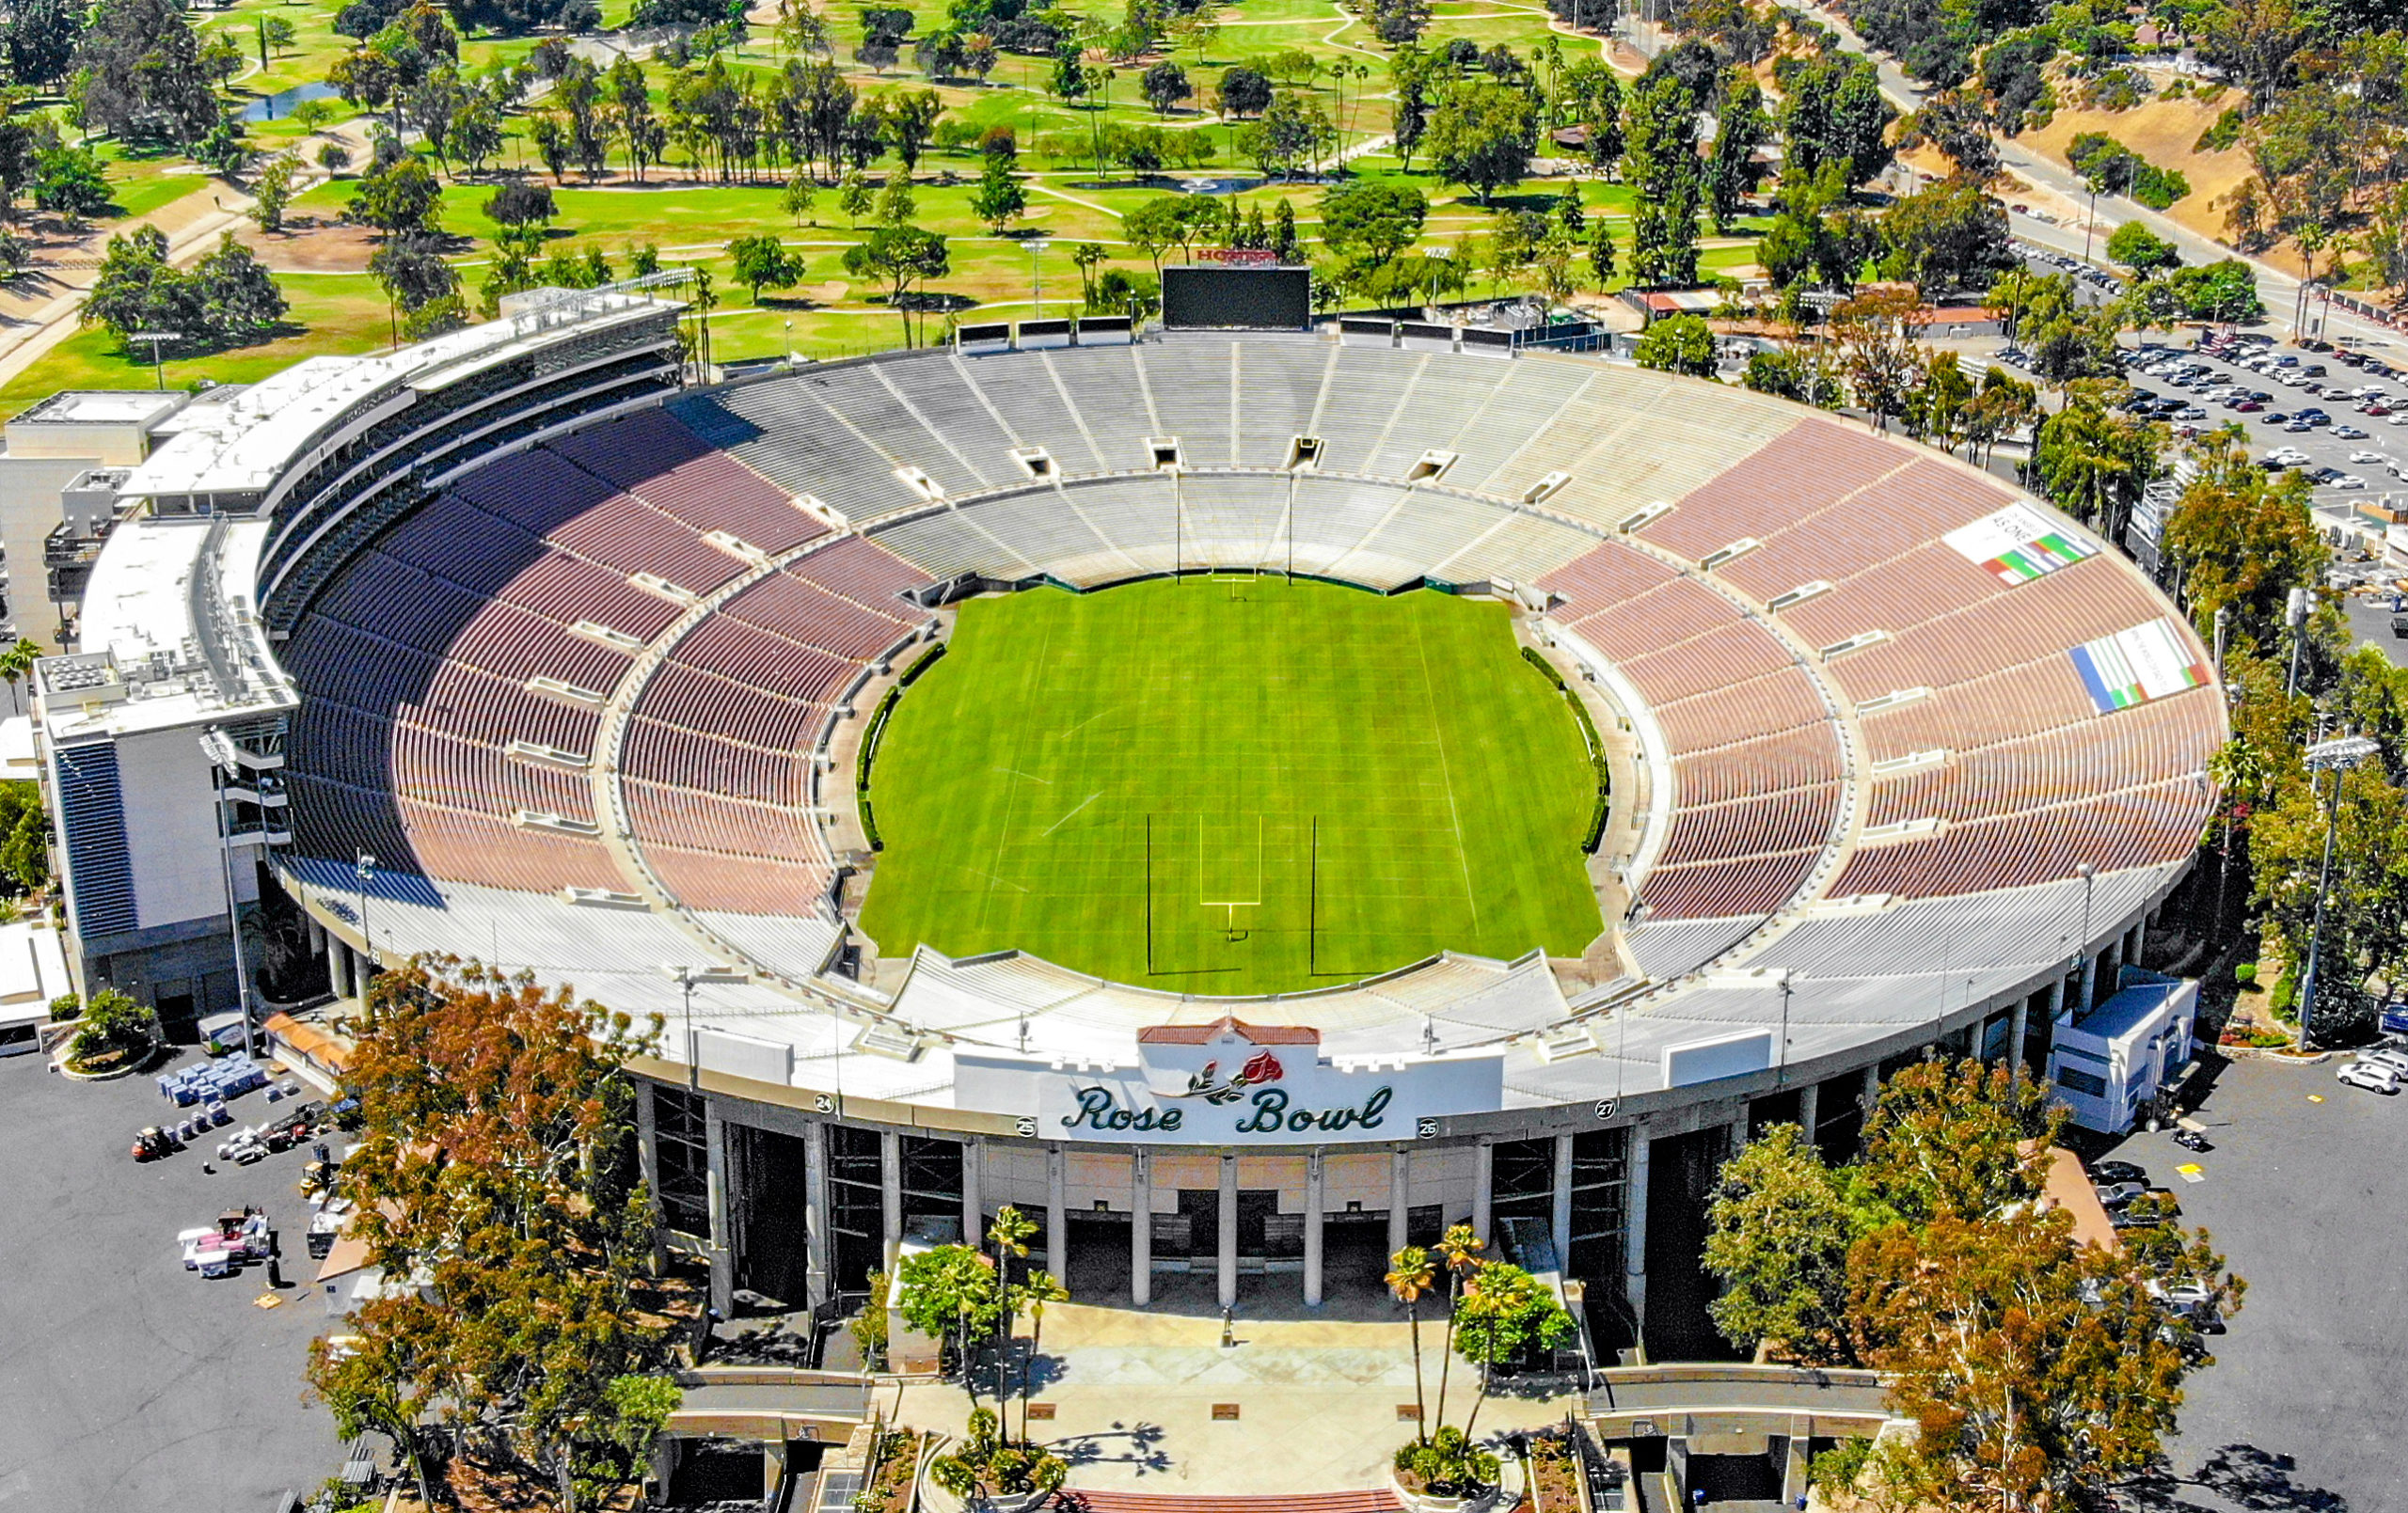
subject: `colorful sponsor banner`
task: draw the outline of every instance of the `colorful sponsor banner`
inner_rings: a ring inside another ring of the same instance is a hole
[[[2027,505],[2018,503],[1944,535],[1943,541],[1961,555],[2011,586],[2033,580],[2095,555],[2098,548],[2057,527]]]
[[[2179,630],[2170,619],[2160,619],[2071,649],[2069,654],[2098,712],[2103,714],[2133,706],[2210,683],[2210,669],[2192,655]]]

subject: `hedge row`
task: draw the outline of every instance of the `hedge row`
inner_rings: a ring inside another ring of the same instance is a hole
[[[1609,765],[1602,739],[1582,700],[1577,697],[1559,670],[1534,648],[1522,647],[1521,656],[1548,679],[1570,706],[1580,728],[1592,768],[1594,790],[1592,809],[1582,844],[1583,854],[1592,854],[1598,849],[1609,815],[1610,783]]]
[[[936,642],[908,668],[883,697],[863,735],[857,756],[856,792],[861,819],[869,848],[874,852],[883,849],[870,799],[871,775],[883,733],[903,690],[912,685],[946,654],[949,642]]]

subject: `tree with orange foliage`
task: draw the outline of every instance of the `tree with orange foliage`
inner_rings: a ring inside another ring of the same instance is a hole
[[[634,1128],[637,1088],[625,1064],[656,1044],[659,1029],[474,963],[441,957],[418,959],[375,979],[345,1087],[361,1104],[363,1130],[342,1171],[370,1261],[393,1284],[352,1311],[345,1348],[313,1346],[308,1379],[347,1432],[372,1428],[390,1436],[425,1484],[430,1451],[473,1452],[515,1465],[556,1487],[563,1513],[603,1497],[640,1474],[669,1403],[642,1378],[663,1362],[663,1332],[641,1319],[632,1286],[651,1259],[652,1199],[641,1176]]]

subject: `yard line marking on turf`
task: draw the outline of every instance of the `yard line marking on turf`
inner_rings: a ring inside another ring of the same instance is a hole
[[[1030,888],[1011,882],[993,874],[961,863],[961,870],[977,876],[981,876],[999,886],[1012,889],[1022,893],[1027,893],[1031,891]]]
[[[1465,897],[1475,933],[1479,930],[1477,898],[1468,869],[1468,860],[1446,748],[1444,732],[1419,620],[1414,619],[1415,637],[1420,662],[1434,740],[1438,749]]]
[[[1101,791],[1098,791],[1064,815],[1040,835],[1040,839],[1049,837],[1064,824],[1101,796]]]
[[[999,766],[990,770],[1019,777],[1046,785],[1051,785],[1051,780],[1042,779],[1012,768]]]
[[[1098,711],[1098,712],[1064,733],[1062,738],[1066,739],[1083,730],[1088,725],[1109,714],[1117,712],[1117,705]]]

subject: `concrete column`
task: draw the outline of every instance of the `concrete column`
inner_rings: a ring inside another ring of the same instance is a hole
[[[881,1199],[884,1266],[891,1275],[899,1259],[899,1247],[903,1232],[902,1163],[899,1133],[887,1131],[880,1135]]]
[[[351,998],[353,994],[350,982],[347,947],[329,932],[325,936],[330,990],[339,998]]]
[[[1818,1123],[1819,1104],[1819,1083],[1810,1082],[1800,1086],[1798,1099],[1798,1120],[1808,1143],[1814,1143]]]
[[[1474,1196],[1470,1222],[1476,1237],[1484,1243],[1489,1242],[1493,1221],[1493,1143],[1482,1139],[1476,1147]]]
[[[1782,1461],[1782,1500],[1784,1505],[1794,1506],[1808,1489],[1809,1459],[1811,1419],[1793,1419]]]
[[[1387,1244],[1390,1255],[1408,1245],[1409,1155],[1403,1148],[1391,1152],[1391,1173]]]
[[[1743,1099],[1738,1114],[1729,1125],[1729,1153],[1735,1156],[1745,1149],[1751,1138],[1751,1111]]]
[[[651,1271],[656,1277],[665,1269],[668,1258],[657,1199],[659,1190],[657,1161],[657,1134],[652,1089],[649,1083],[637,1080],[635,1104],[640,1173],[649,1193],[655,1195]]]
[[[314,954],[325,950],[326,931],[315,916],[305,913],[304,917],[308,950]]]
[[[1224,1309],[1235,1307],[1238,1289],[1238,1182],[1237,1157],[1232,1154],[1225,1154],[1219,1158],[1216,1237],[1219,1302]]]
[[[2077,1013],[2085,1013],[2096,1004],[2102,952],[2091,952],[2085,955],[2082,975]]]
[[[1550,1221],[1550,1236],[1560,1274],[1569,1275],[1569,1249],[1572,1222],[1572,1181],[1575,1137],[1568,1132],[1554,1137]]]
[[[827,1126],[815,1121],[804,1126],[805,1178],[804,1201],[806,1222],[807,1288],[809,1300],[815,1308],[833,1295]]]
[[[1133,1306],[1143,1308],[1150,1302],[1151,1190],[1149,1153],[1139,1150],[1132,1154],[1133,1190],[1131,1297]]]
[[[1067,1152],[1059,1144],[1047,1147],[1046,1266],[1067,1291],[1069,1272],[1068,1255],[1069,1235],[1067,1221]]]
[[[2147,917],[2145,913],[2141,918],[2137,919],[2129,933],[2124,958],[2129,965],[2139,966],[2148,928]]]
[[[1626,1165],[1624,1257],[1624,1297],[1629,1310],[1642,1331],[1646,1313],[1646,1240],[1651,1143],[1640,1125],[1629,1128]]]
[[[2019,995],[2014,1003],[2010,1017],[2006,1049],[2012,1086],[2020,1088],[2024,1079],[2024,1045],[2028,1031],[2029,995]]]
[[[1863,1113],[1869,1116],[1877,1103],[1880,1088],[1879,1067],[1877,1064],[1865,1066],[1862,1072],[1862,1085],[1860,1100]]]
[[[1304,1300],[1307,1307],[1319,1308],[1323,1302],[1323,1232],[1325,1199],[1323,1154],[1316,1151],[1307,1155],[1304,1238]]]
[[[983,1217],[983,1174],[985,1149],[983,1141],[974,1139],[964,1143],[962,1154],[962,1219],[965,1243],[976,1248],[983,1247],[985,1226]]]
[[[707,1194],[707,1211],[710,1229],[708,1256],[712,1304],[723,1317],[733,1316],[733,1243],[730,1186],[730,1157],[725,1123],[714,1099],[705,1109]]]

